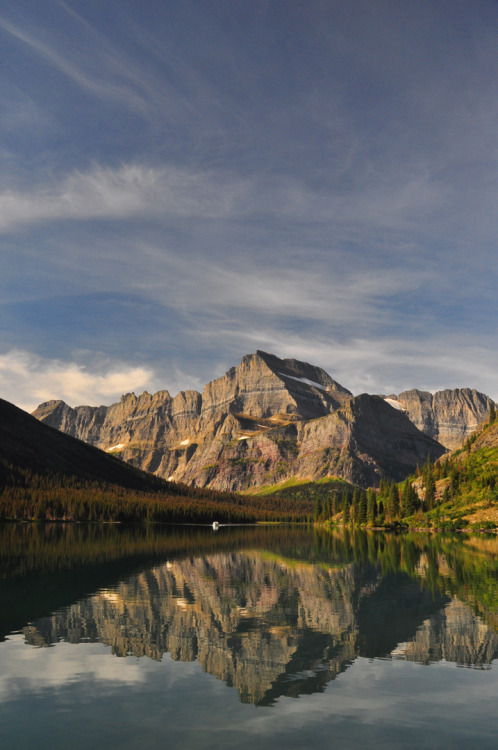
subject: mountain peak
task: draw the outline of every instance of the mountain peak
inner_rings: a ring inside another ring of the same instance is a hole
[[[413,470],[430,453],[434,458],[444,452],[445,438],[462,435],[489,410],[489,398],[467,388],[431,393],[415,390],[383,398],[363,394],[355,397],[320,367],[295,359],[286,359],[262,350],[242,356],[239,364],[205,386],[202,393],[186,390],[172,398],[167,391],[141,395],[127,394],[110,407],[80,406],[72,409],[61,401],[48,402],[33,412],[39,419],[63,431],[117,455],[136,466],[163,477],[195,486],[234,490],[274,483],[293,477],[321,478],[334,475],[362,483],[377,483],[382,476],[398,479]]]
[[[238,366],[230,368],[225,375],[206,385],[202,397],[202,411],[207,414],[223,407],[231,412],[256,417],[268,418],[277,414],[285,414],[304,419],[318,418],[333,411],[353,396],[350,392],[331,378],[323,369],[295,359],[282,359],[272,354],[258,350],[257,353],[245,355]]]

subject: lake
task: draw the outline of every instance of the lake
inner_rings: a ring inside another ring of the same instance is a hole
[[[328,532],[296,527],[222,527],[217,531],[199,527],[122,527],[113,525],[7,524],[0,527],[0,745],[3,750],[31,748],[201,748],[417,748],[497,748],[498,725],[498,538],[494,536],[391,534],[344,530]]]

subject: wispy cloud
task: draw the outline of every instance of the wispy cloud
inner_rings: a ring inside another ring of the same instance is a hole
[[[400,228],[419,219],[422,211],[426,213],[426,221],[442,200],[442,195],[430,183],[430,179],[413,177],[403,184],[393,183],[381,191],[376,184],[342,196],[335,190],[315,190],[299,179],[274,175],[272,180],[237,176],[225,170],[209,171],[166,166],[152,167],[137,162],[114,168],[95,164],[88,171],[75,171],[59,180],[54,179],[31,190],[4,189],[0,194],[0,231],[8,231],[16,227],[57,220],[120,219],[155,216],[166,222],[167,218],[223,219],[232,221],[242,217],[263,218],[267,221],[296,222],[330,222],[336,226],[355,225],[357,235],[360,227]]]
[[[58,183],[40,187],[32,192],[21,192],[6,190],[0,193],[0,230],[5,231],[20,225],[24,226],[43,221],[105,219],[127,219],[149,216],[156,214],[180,217],[214,218],[232,213],[232,206],[237,196],[237,184],[233,183],[222,188],[216,178],[208,174],[199,174],[176,168],[158,169],[136,165],[125,165],[117,169],[107,168],[97,165],[87,172],[75,172]]]
[[[163,38],[157,36],[157,29],[147,30],[128,17],[127,9],[123,8],[118,21],[112,17],[113,30],[105,30],[92,23],[64,2],[56,2],[63,13],[53,13],[59,25],[53,26],[46,22],[46,17],[28,14],[18,13],[19,19],[11,20],[6,12],[0,18],[0,29],[25,48],[37,60],[58,72],[72,86],[97,100],[107,110],[116,106],[140,117],[144,123],[157,126],[158,117],[188,126],[188,118],[194,116],[207,122],[205,108],[224,109],[221,94],[206,72],[194,66],[186,53],[175,53],[173,43],[166,44]]]
[[[11,22],[4,17],[0,17],[0,28],[35,52],[45,61],[54,66],[57,70],[87,91],[103,99],[106,98],[120,102],[135,110],[142,111],[149,109],[150,105],[140,93],[139,88],[134,89],[128,80],[128,85],[124,85],[123,78],[129,77],[128,68],[124,65],[125,59],[120,60],[123,65],[119,77],[99,76],[97,70],[92,73],[87,70],[88,65],[79,64],[74,60],[76,47],[71,49],[64,55],[59,52],[56,45],[45,41],[29,31]],[[109,45],[103,44],[97,53],[101,60],[106,60],[108,68],[110,58]],[[115,60],[114,69],[116,74],[118,60]]]
[[[463,16],[459,4],[402,4],[389,0],[376,9],[369,0],[355,0],[355,11],[340,3],[287,4],[284,20],[278,3],[210,4],[197,0],[175,7],[123,2],[117,15],[109,3],[86,4],[52,0],[43,8],[33,0],[2,7],[0,33],[9,60],[0,88],[5,107],[0,181],[1,287],[4,352],[13,346],[41,353],[93,377],[142,369],[159,374],[157,387],[177,389],[215,377],[249,351],[263,348],[317,362],[354,391],[473,385],[492,394],[496,310],[497,162],[496,45],[492,32],[498,18],[495,4],[485,3]],[[111,351],[118,364],[98,367],[71,353],[94,346],[94,352]],[[44,370],[54,370],[44,358],[26,371]],[[11,399],[18,402],[16,374],[12,369]],[[65,397],[59,386],[49,392]],[[102,401],[109,401],[100,382]]]
[[[61,399],[73,406],[80,404],[98,405],[111,403],[116,400],[124,393],[136,390],[140,393],[154,383],[154,371],[145,367],[131,367],[125,364],[109,363],[105,372],[92,372],[81,364],[47,359],[22,350],[13,350],[0,356],[0,392],[3,398],[14,403],[27,411],[32,411],[39,403],[54,399]]]
[[[349,325],[363,321],[366,326],[374,310],[376,314],[375,326],[396,325],[386,301],[403,293],[413,293],[418,288],[431,282],[430,273],[423,268],[398,268],[378,269],[362,268],[353,258],[335,272],[324,264],[315,263],[311,257],[307,268],[296,267],[278,255],[274,258],[247,261],[238,259],[236,264],[198,261],[193,268],[188,258],[164,257],[164,268],[168,267],[174,270],[174,281],[167,293],[169,300],[186,313],[197,314],[203,310],[219,324],[224,321],[232,323],[240,316],[241,325],[246,325],[247,320],[255,321],[259,317],[268,317],[320,321],[332,327]],[[164,291],[150,277],[149,295],[161,299]]]

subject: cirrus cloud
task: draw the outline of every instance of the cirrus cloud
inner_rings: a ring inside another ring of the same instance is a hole
[[[213,218],[230,212],[230,204],[237,192],[236,185],[231,184],[228,189],[222,190],[220,184],[212,175],[194,173],[172,167],[160,169],[127,163],[117,169],[95,165],[85,172],[73,172],[59,182],[54,181],[27,192],[9,189],[0,192],[0,231],[8,231],[15,227],[60,220],[125,219],[156,214],[167,214],[182,217],[194,216],[208,218]]]

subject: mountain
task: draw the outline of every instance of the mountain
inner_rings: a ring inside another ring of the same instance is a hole
[[[269,419],[276,423],[293,419],[314,419],[332,412],[353,395],[337,383],[322,369],[296,360],[283,360],[259,350],[256,354],[244,356],[239,366],[232,368],[223,376],[206,385],[202,394],[195,391],[183,391],[173,398],[164,390],[152,395],[145,392],[138,398],[133,394],[123,396],[119,404],[95,407],[80,406],[73,409],[61,401],[51,401],[40,405],[33,413],[37,418],[67,433],[110,450],[113,443],[125,438],[127,430],[135,435],[137,443],[164,441],[168,448],[185,439],[185,429],[201,434],[212,429],[222,416],[242,414],[247,417]],[[157,418],[150,423],[148,418],[152,415]]]
[[[439,391],[433,394],[415,389],[387,397],[386,400],[394,407],[405,411],[411,420],[422,432],[451,450],[458,448],[461,444],[487,417],[493,402],[489,397],[473,389],[465,388]]]
[[[0,488],[8,475],[29,474],[50,478],[57,476],[60,482],[65,477],[77,478],[83,482],[109,484],[132,490],[147,491],[156,491],[169,485],[159,479],[139,470],[108,454],[84,442],[62,433],[43,423],[7,401],[0,399]]]
[[[199,472],[199,459],[202,455],[201,467],[215,463],[224,444],[241,436],[245,426],[249,430],[262,430],[296,420],[317,418],[332,412],[351,397],[351,393],[334,381],[322,369],[294,360],[283,360],[263,352],[244,357],[238,367],[230,369],[224,376],[206,385],[202,394],[192,391],[181,392],[172,398],[166,390],[151,395],[146,392],[137,398],[134,394],[126,394],[117,405],[94,407],[80,406],[73,409],[60,400],[40,405],[33,414],[42,421],[60,430],[110,452],[117,452],[124,460],[162,477],[193,482],[192,470],[187,470],[192,458],[196,453],[196,473]],[[201,478],[195,483],[205,484]]]
[[[430,455],[439,456],[445,451],[441,446],[418,431],[404,414],[391,408],[379,397],[365,394],[352,398],[335,412],[319,419],[306,421],[301,420],[264,430],[258,424],[254,431],[245,429],[242,436],[223,447],[216,464],[207,468],[210,486],[233,488],[242,475],[245,486],[257,486],[292,478],[304,478],[311,477],[315,480],[330,476],[339,476],[352,483],[367,486],[378,484],[381,477],[385,476],[402,478]],[[186,478],[195,478],[196,464],[193,458]]]
[[[222,377],[206,385],[202,394],[192,391],[182,392],[172,398],[167,391],[143,395],[126,394],[117,405],[94,407],[80,406],[73,409],[60,400],[41,404],[33,414],[43,422],[119,456],[133,465],[162,477],[196,486],[231,491],[275,483],[291,478],[316,479],[335,475],[362,485],[377,484],[382,476],[400,480],[430,456],[435,460],[445,449],[431,438],[421,433],[401,410],[393,408],[380,397],[365,394],[355,397],[320,368],[294,359],[284,359],[260,351],[243,357],[239,366],[232,368]]]
[[[311,518],[313,502],[310,498],[290,499],[249,497],[243,499],[234,495],[170,482],[131,466],[116,457],[47,425],[13,405],[0,399],[0,520],[43,520],[183,522],[212,523],[213,519],[224,522],[287,521],[302,521]]]

